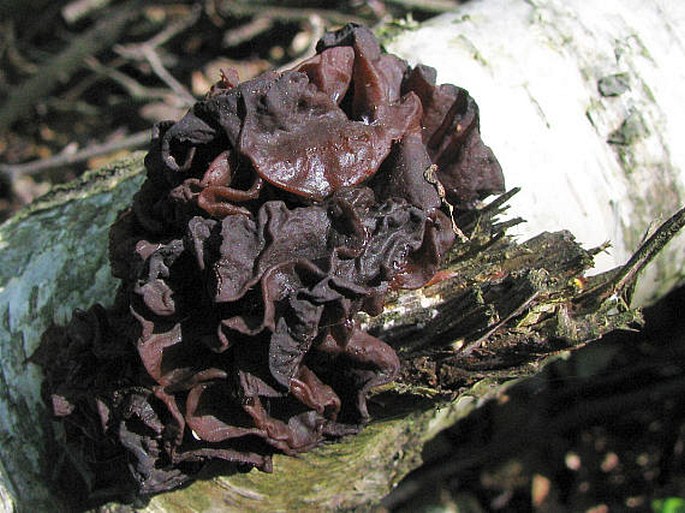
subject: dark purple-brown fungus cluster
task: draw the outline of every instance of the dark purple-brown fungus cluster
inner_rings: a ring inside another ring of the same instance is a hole
[[[391,346],[359,329],[355,313],[378,314],[390,289],[421,287],[434,275],[455,237],[444,202],[463,209],[504,187],[500,167],[480,138],[477,106],[465,90],[452,85],[436,86],[434,69],[420,65],[413,68],[396,56],[382,53],[370,30],[351,25],[325,36],[318,44],[317,55],[289,71],[268,73],[240,84],[230,72],[178,122],[157,125],[145,163],[149,175],[129,210],[122,214],[110,231],[110,254],[114,274],[123,281],[115,308],[108,311],[98,306],[75,315],[70,325],[49,331],[38,358],[46,372],[45,394],[64,430],[69,452],[91,495],[149,494],[173,488],[193,477],[205,460],[218,459],[270,471],[272,453],[297,454],[325,440],[356,432],[368,418],[366,399],[370,388],[393,380],[400,363]]]

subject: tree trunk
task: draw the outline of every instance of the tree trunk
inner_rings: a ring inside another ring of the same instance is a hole
[[[439,80],[469,87],[481,106],[484,139],[501,159],[510,186],[522,185],[525,190],[512,200],[511,213],[528,218],[528,234],[568,227],[580,234],[583,242],[596,244],[612,238],[621,264],[655,214],[674,211],[679,198],[681,155],[672,142],[677,126],[685,117],[670,119],[683,106],[664,96],[673,78],[651,81],[662,54],[653,39],[674,37],[669,30],[683,20],[656,2],[642,2],[636,26],[607,24],[607,8],[568,1],[481,0],[466,5],[460,12],[399,36],[390,49],[439,68]],[[521,246],[501,236],[501,226],[488,224],[495,207],[484,213],[486,230],[478,233],[479,219],[463,220],[475,231],[470,242],[454,255],[443,282],[397,297],[378,320],[367,320],[368,328],[396,345],[402,353],[403,374],[397,385],[377,396],[378,418],[360,434],[296,458],[276,457],[273,475],[254,472],[204,479],[183,490],[154,497],[145,511],[324,511],[360,508],[374,503],[420,462],[421,446],[438,431],[468,413],[484,399],[496,395],[507,380],[535,373],[551,354],[591,340],[614,327],[630,325],[638,317],[607,292],[623,292],[624,283],[611,273],[586,283],[578,277],[591,263],[592,255],[575,244],[568,233],[544,234]],[[118,211],[126,207],[142,179],[142,157],[137,154],[72,185],[59,189],[0,227],[0,439],[0,503],[5,511],[56,511],[61,507],[45,475],[46,418],[39,395],[40,371],[27,361],[50,322],[65,323],[74,308],[111,303],[117,284],[110,275],[107,259],[107,230]],[[660,285],[649,293],[668,287],[682,264],[669,255],[659,266]],[[682,73],[683,50],[679,46],[670,52],[668,72]],[[411,53],[425,35],[441,45],[439,49]],[[628,73],[630,89],[613,97],[606,92],[623,88],[616,73]],[[614,76],[604,87],[604,96],[597,90],[597,80]],[[550,206],[551,190],[565,191]],[[661,28],[639,23],[644,20],[662,21]],[[584,230],[589,225],[602,230],[598,234]],[[445,60],[445,46],[455,55]],[[562,46],[572,33],[572,46]]]

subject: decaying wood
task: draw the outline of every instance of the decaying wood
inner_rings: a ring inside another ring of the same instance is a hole
[[[511,202],[511,212],[527,220],[510,232],[529,238],[543,231],[570,230],[584,245],[597,246],[609,241],[612,248],[597,256],[598,269],[607,270],[624,264],[637,248],[654,220],[667,218],[682,205],[685,194],[685,152],[681,143],[685,120],[685,107],[679,86],[685,79],[685,47],[679,42],[685,30],[685,3],[665,0],[607,0],[600,3],[581,0],[474,0],[464,3],[459,9],[402,32],[388,43],[388,50],[409,60],[434,66],[438,71],[438,81],[454,83],[469,90],[480,107],[483,140],[493,149],[504,170],[508,186],[523,189]],[[684,235],[663,251],[640,280],[635,298],[643,302],[660,297],[683,279]]]
[[[622,288],[609,297],[595,293],[613,274],[587,279],[581,275],[591,265],[593,253],[580,247],[569,232],[545,233],[521,245],[507,237],[497,219],[506,196],[477,213],[460,215],[456,220],[470,240],[457,245],[444,270],[425,288],[396,295],[379,318],[362,319],[368,329],[398,347],[404,367],[401,379],[375,394],[371,411],[376,420],[359,435],[326,445],[299,458],[276,457],[273,474],[254,472],[224,476],[209,476],[184,489],[152,498],[145,511],[168,512],[193,511],[250,511],[347,510],[374,504],[420,461],[421,448],[435,433],[471,411],[486,398],[496,395],[510,379],[535,373],[550,356],[579,346],[614,328],[636,326],[640,314],[627,308]],[[0,228],[0,309],[1,409],[0,492],[6,511],[56,510],[57,498],[48,485],[44,456],[46,415],[39,399],[40,374],[26,359],[35,349],[43,330],[52,322],[65,322],[74,307],[85,308],[95,302],[110,304],[117,284],[110,276],[106,253],[107,228],[118,211],[127,205],[142,179],[142,154],[137,154],[53,193]]]

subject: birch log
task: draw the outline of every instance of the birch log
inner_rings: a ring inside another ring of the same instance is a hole
[[[685,98],[682,87],[685,80],[685,3],[671,0],[606,0],[598,3],[581,0],[473,0],[455,12],[431,20],[416,30],[401,33],[386,47],[413,63],[422,62],[438,69],[438,82],[456,83],[470,91],[480,106],[483,140],[491,146],[503,167],[508,186],[523,189],[511,203],[511,213],[528,221],[517,230],[523,238],[548,230],[569,229],[582,243],[594,247],[610,241],[611,250],[597,258],[597,271],[623,264],[638,245],[655,219],[668,217],[682,205],[685,192]],[[641,281],[636,299],[643,303],[662,294],[683,278],[685,237],[681,236],[661,255]]]
[[[523,235],[569,227],[588,246],[612,240],[614,251],[599,264],[605,269],[624,262],[654,217],[672,213],[680,202],[685,149],[676,139],[684,130],[683,102],[676,96],[685,71],[685,51],[678,35],[684,33],[685,13],[679,2],[612,0],[599,4],[573,0],[474,0],[452,15],[445,16],[396,38],[388,48],[407,58],[437,66],[440,80],[468,87],[481,106],[483,138],[497,153],[510,185],[524,189],[511,203],[511,214],[529,219]],[[117,211],[125,207],[140,182],[141,160],[139,155],[50,196],[0,228],[0,508],[5,511],[57,511],[56,497],[48,487],[44,476],[45,440],[39,393],[40,374],[26,359],[38,345],[40,334],[51,321],[64,322],[73,308],[110,302],[117,284],[110,278],[106,255],[106,232]],[[324,448],[299,460],[277,459],[275,476],[249,474],[226,480],[203,480],[187,489],[153,499],[146,511],[239,511],[256,505],[268,511],[293,510],[293,505],[307,511],[349,508],[386,493],[407,471],[419,463],[421,445],[439,429],[471,410],[482,398],[495,393],[504,374],[495,381],[481,381],[455,401],[441,408],[425,408],[371,425],[361,437]],[[669,287],[682,272],[682,240],[673,245],[658,264],[655,286],[643,288],[645,298]],[[294,499],[284,492],[294,486],[288,479],[306,472],[322,477],[320,483],[311,483],[308,494]],[[99,250],[84,253],[83,244]]]
[[[441,279],[416,291],[405,291],[391,299],[380,316],[360,319],[366,328],[395,346],[402,360],[401,377],[373,400],[376,421],[354,436],[320,447],[297,458],[275,455],[273,475],[260,472],[207,476],[186,488],[154,497],[144,509],[147,513],[315,511],[358,511],[376,504],[402,477],[420,463],[422,446],[440,431],[501,391],[510,379],[537,373],[550,354],[573,348],[612,329],[632,326],[639,315],[613,299],[621,294],[603,294],[605,301],[590,293],[604,278],[589,279],[586,287],[578,287],[579,277],[592,263],[592,255],[577,244],[568,232],[546,233],[518,246],[488,220],[497,207],[491,207],[473,218],[460,217],[460,224],[472,238],[453,249]],[[41,334],[51,322],[65,323],[73,308],[86,308],[95,302],[111,304],[117,284],[110,274],[107,258],[107,231],[119,206],[128,205],[142,178],[142,154],[137,154],[55,192],[0,228],[0,256],[4,264],[0,271],[0,440],[0,505],[6,512],[74,511],[48,483],[55,479],[47,453],[61,443],[39,398],[41,376],[28,358],[38,346]],[[97,509],[101,512],[130,512],[132,507],[112,504]],[[685,210],[676,224],[685,225]],[[56,451],[67,458],[69,451]]]

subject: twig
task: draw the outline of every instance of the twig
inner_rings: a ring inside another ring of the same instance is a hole
[[[86,65],[99,76],[103,76],[108,78],[124,88],[131,98],[138,100],[154,100],[166,97],[169,93],[167,89],[163,88],[151,88],[143,85],[133,78],[110,65],[106,66],[102,64],[94,57],[89,57],[86,61]]]
[[[188,15],[170,24],[163,30],[145,43],[154,48],[156,48],[165,44],[175,36],[194,25],[199,19],[202,12],[202,6],[198,4],[195,4]]]
[[[132,60],[141,60],[141,53],[139,48],[143,46],[148,46],[155,49],[165,44],[174,37],[190,27],[198,21],[202,9],[200,5],[195,4],[188,15],[181,18],[168,25],[161,31],[151,38],[141,43],[135,43],[123,45],[119,45],[114,49],[122,56]]]
[[[99,10],[108,5],[111,0],[74,0],[63,7],[61,11],[62,16],[67,23],[71,25],[88,16],[95,11]]]
[[[222,0],[218,6],[218,12],[224,17],[244,17],[262,15],[267,9],[270,16],[288,21],[299,21],[304,19],[308,19],[313,15],[319,16],[334,24],[345,24],[349,22],[354,22],[362,24],[369,22],[359,16],[342,14],[338,11],[325,9],[301,8],[293,7],[285,7],[274,4],[257,3],[253,2],[248,3],[238,2],[234,0]]]
[[[622,290],[628,284],[635,280],[636,276],[661,250],[685,225],[685,208],[682,208],[675,214],[660,226],[636,252],[621,270],[616,278],[614,290]]]
[[[106,16],[83,34],[74,38],[70,45],[58,55],[47,60],[46,64],[32,77],[12,89],[0,111],[0,132],[7,130],[12,124],[26,114],[41,99],[49,95],[50,91],[61,81],[70,76],[83,66],[83,61],[87,56],[96,54],[116,41],[129,25],[130,20],[138,15],[138,6],[141,0],[132,0],[119,6],[114,15]]]
[[[35,63],[32,62],[27,59],[21,54],[16,45],[16,36],[14,24],[12,20],[7,20],[2,23],[2,41],[0,44],[0,55],[6,54],[8,61],[15,66],[22,72],[32,74],[36,72],[38,68]]]
[[[201,12],[201,6],[197,4],[193,6],[189,15],[169,25],[163,30],[150,39],[142,43],[125,45],[117,45],[114,50],[122,56],[129,59],[138,61],[144,59],[149,63],[153,71],[183,102],[187,106],[194,104],[196,100],[186,87],[177,80],[166,68],[162,62],[157,49],[178,34],[195,24],[199,19]]]
[[[237,27],[226,31],[223,37],[222,44],[224,48],[234,47],[249,41],[272,28],[274,24],[274,19],[268,14],[257,16],[248,22]]]
[[[71,165],[81,162],[94,157],[125,149],[133,149],[142,147],[149,142],[150,134],[148,129],[131,135],[122,139],[119,139],[105,143],[93,145],[72,154],[59,154],[51,158],[32,161],[28,163],[13,165],[0,164],[0,173],[4,174],[13,179],[21,175],[29,175],[54,168]]]
[[[580,303],[587,300],[597,300],[602,301],[610,297],[624,292],[630,289],[639,274],[645,267],[661,250],[685,225],[685,206],[665,222],[644,242],[624,266],[622,266],[610,280],[587,292],[578,298]]]
[[[155,48],[147,45],[142,45],[140,49],[154,72],[163,82],[167,84],[172,91],[182,99],[186,106],[190,106],[194,104],[196,100],[186,87],[173,77],[164,66]]]
[[[458,2],[454,0],[384,0],[385,4],[395,5],[408,10],[415,10],[437,14],[451,11],[457,8]]]

